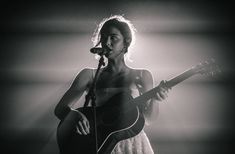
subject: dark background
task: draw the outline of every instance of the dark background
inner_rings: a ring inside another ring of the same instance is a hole
[[[232,153],[234,149],[234,98],[234,41],[233,6],[231,2],[217,1],[181,1],[177,0],[171,1],[132,0],[124,1],[78,1],[74,2],[48,1],[2,1],[1,6],[1,36],[0,79],[1,85],[0,98],[1,102],[0,113],[0,129],[1,151],[6,150],[5,153],[34,154],[54,154],[59,152],[56,142],[56,128],[59,121],[54,116],[53,111],[56,104],[70,85],[77,73],[84,67],[96,67],[98,61],[88,52],[92,45],[90,40],[96,25],[104,18],[116,14],[122,14],[133,22],[137,29],[137,40],[133,55],[134,62],[128,64],[133,67],[143,67],[152,71],[157,84],[161,79],[168,79],[203,60],[214,57],[221,68],[221,73],[212,78],[197,76],[186,81],[172,90],[167,101],[160,104],[160,115],[158,119],[154,120],[152,125],[146,127],[146,132],[149,137],[155,153],[168,154],[174,153],[187,154]]]

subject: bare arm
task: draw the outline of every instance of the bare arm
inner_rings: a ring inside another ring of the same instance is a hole
[[[83,69],[77,76],[71,86],[68,90],[63,96],[59,102],[56,106],[54,112],[57,117],[61,120],[65,118],[65,117],[70,111],[72,107],[82,95],[86,89],[87,89],[89,84],[91,80],[92,74],[92,70],[90,69]]]
[[[161,83],[159,85],[160,88],[158,92],[156,92],[156,96],[149,100],[143,108],[143,113],[148,123],[153,118],[157,118],[159,114],[159,103],[157,102],[164,100],[167,96],[168,89],[165,89],[163,85],[164,81],[161,81]],[[154,82],[152,74],[147,70],[143,70],[142,79],[143,92],[145,92],[153,88]]]
[[[151,99],[147,102],[146,102],[142,109],[144,115],[147,121],[149,121],[152,116],[157,117],[159,113],[159,105],[156,100],[157,99]],[[142,88],[141,92],[144,93],[153,88],[153,78],[151,73],[147,70],[143,70],[141,79],[142,83]]]

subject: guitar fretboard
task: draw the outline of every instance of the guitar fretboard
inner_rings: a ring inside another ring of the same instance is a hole
[[[171,88],[178,84],[194,75],[195,73],[193,69],[190,69],[186,71],[167,81],[165,86],[169,88]],[[156,95],[156,93],[159,89],[158,85],[157,87],[154,88],[135,98],[130,102],[134,102],[137,105],[139,105],[146,102],[147,101]]]

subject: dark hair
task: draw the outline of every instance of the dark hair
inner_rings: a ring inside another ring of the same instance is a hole
[[[120,31],[124,38],[124,43],[128,49],[135,40],[135,32],[136,30],[129,20],[125,19],[123,16],[119,15],[115,15],[108,18],[103,19],[103,20],[97,27],[93,35],[92,40],[94,44],[96,47],[100,45],[101,41],[101,37],[103,33],[105,33],[107,29],[111,26],[113,26],[119,30],[121,30]]]

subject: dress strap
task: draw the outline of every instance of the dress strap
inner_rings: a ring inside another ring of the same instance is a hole
[[[92,69],[92,80],[94,80],[96,69]]]

